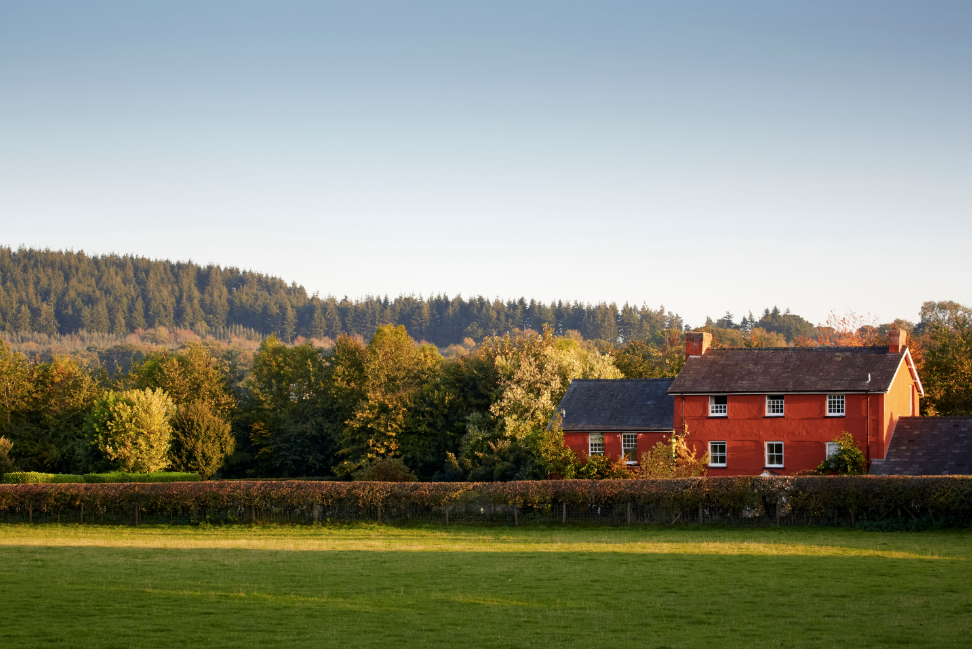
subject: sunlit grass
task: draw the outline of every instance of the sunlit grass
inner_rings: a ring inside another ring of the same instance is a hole
[[[65,525],[0,525],[0,602],[6,622],[0,626],[0,647],[396,647],[602,647],[797,646],[802,647],[967,646],[972,624],[972,533],[966,531],[884,534],[831,529],[607,528],[562,528],[388,527],[373,525],[306,527],[124,527]]]

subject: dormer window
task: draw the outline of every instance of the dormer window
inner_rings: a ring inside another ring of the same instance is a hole
[[[766,417],[784,417],[784,395],[766,395]]]
[[[709,396],[709,416],[714,417],[727,417],[728,412],[727,409],[727,396]]]

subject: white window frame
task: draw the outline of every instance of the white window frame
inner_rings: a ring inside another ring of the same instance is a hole
[[[709,395],[709,417],[728,417],[728,399],[726,395]],[[715,398],[726,398],[726,404],[715,404]]]
[[[637,441],[638,437],[636,433],[621,433],[622,441],[622,454],[626,459],[626,464],[631,465],[638,464],[638,454]],[[627,459],[627,451],[633,450],[635,459],[633,460]],[[633,440],[633,446],[628,444]]]
[[[765,402],[765,417],[784,417],[785,413],[785,395],[777,394],[772,395],[766,395]],[[772,397],[779,397],[779,403],[778,407],[780,412],[776,412],[776,403],[771,407],[771,398],[773,402],[778,401]]]
[[[767,468],[784,468],[785,456],[785,446],[783,441],[767,441],[764,446],[764,466]],[[781,462],[771,464],[769,460],[771,455],[770,448],[771,444],[780,444],[780,453],[773,453],[773,455],[781,455]]]
[[[826,394],[826,416],[831,417],[846,417],[846,398],[844,394]]]
[[[840,449],[839,443],[835,442],[826,442],[825,447],[825,459],[829,459],[835,455]]]
[[[604,455],[604,433],[589,433],[589,444],[588,455]],[[599,444],[599,449],[595,451],[595,444]]]
[[[726,441],[711,441],[708,443],[710,460],[708,467],[723,468],[727,466],[728,450],[728,445]],[[716,456],[713,450],[713,444],[721,444],[723,448],[721,455],[722,455],[724,461],[720,463],[712,461]]]

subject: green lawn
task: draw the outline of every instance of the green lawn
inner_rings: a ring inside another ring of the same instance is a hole
[[[374,526],[200,528],[0,525],[0,647],[397,647],[882,647],[893,646],[968,647],[972,641],[972,531],[881,533],[813,529],[521,528],[405,528]]]

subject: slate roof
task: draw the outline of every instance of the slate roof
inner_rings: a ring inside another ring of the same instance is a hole
[[[670,394],[785,393],[804,392],[887,392],[906,352],[890,354],[887,346],[875,347],[767,348],[708,349],[704,355],[689,357],[669,390]]]
[[[972,417],[902,417],[897,422],[885,460],[872,463],[870,473],[876,475],[972,475]]]
[[[576,379],[572,381],[557,409],[565,412],[562,425],[564,432],[580,431],[673,431],[674,409],[674,398],[667,393],[673,379]]]

